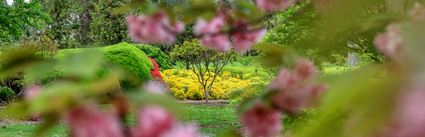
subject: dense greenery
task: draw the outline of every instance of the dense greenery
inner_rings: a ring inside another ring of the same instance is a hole
[[[45,28],[51,20],[50,16],[43,10],[43,6],[40,0],[33,0],[29,3],[25,3],[24,0],[15,0],[13,5],[8,5],[4,4],[6,0],[3,0],[0,4],[0,46],[8,43],[17,41],[21,39],[25,34],[29,34],[38,35],[38,33],[45,31]]]
[[[141,44],[139,45],[135,45],[142,50],[148,56],[152,58],[157,62],[161,69],[162,70],[171,69],[173,65],[172,66],[172,61],[170,57],[159,48],[154,46]]]
[[[11,89],[8,87],[6,87],[0,86],[0,104],[7,103],[11,101],[15,98],[15,92]]]

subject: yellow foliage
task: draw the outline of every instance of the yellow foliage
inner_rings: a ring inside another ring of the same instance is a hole
[[[162,71],[163,78],[165,82],[169,85],[171,92],[176,98],[180,99],[184,99],[199,100],[204,99],[204,92],[201,84],[198,82],[197,77],[191,70],[169,69],[171,70],[166,70]],[[228,72],[224,72],[217,77],[212,88],[209,99],[228,99],[229,93],[233,91],[248,88],[252,84],[259,83],[257,82],[261,79],[257,77],[252,77],[248,79],[241,79],[234,77]]]

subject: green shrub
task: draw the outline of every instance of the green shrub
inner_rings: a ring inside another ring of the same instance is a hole
[[[121,43],[100,48],[103,53],[105,60],[111,63],[116,64],[122,67],[132,73],[140,79],[143,80],[151,80],[150,71],[153,66],[148,57],[141,51],[136,47],[130,44],[126,43]],[[80,53],[85,50],[90,50],[90,48],[85,49],[79,48],[74,49],[66,49],[59,51],[55,58],[59,60],[59,61],[70,55]],[[56,79],[63,77],[64,73],[60,70],[54,70],[40,80],[41,84],[47,84]],[[101,75],[107,71],[106,69],[98,70],[98,74]],[[127,82],[123,84],[128,84]]]
[[[153,67],[152,63],[151,62],[144,52],[140,51],[138,48],[130,44],[123,42],[125,43],[121,43],[114,45],[108,46],[103,48],[106,60],[112,63],[119,64],[119,65],[133,73],[141,79],[144,80],[150,80],[151,78],[150,71]]]
[[[0,103],[7,103],[13,100],[15,97],[16,96],[14,91],[8,87],[2,87],[4,86],[0,87]]]
[[[172,68],[172,64],[171,59],[167,54],[163,52],[160,48],[149,45],[138,45],[136,46],[150,57],[154,59],[158,64],[160,66],[161,70],[171,69]]]

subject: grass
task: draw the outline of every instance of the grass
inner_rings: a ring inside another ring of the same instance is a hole
[[[33,134],[37,129],[38,124],[14,124],[12,125],[4,126],[0,128],[0,136],[3,137],[29,137],[33,135]],[[50,137],[60,137],[67,136],[67,130],[64,125],[58,125],[53,128],[52,128],[47,136]]]
[[[230,128],[239,128],[240,126],[238,122],[237,117],[235,114],[234,107],[232,106],[205,105],[187,105],[186,108],[187,112],[185,114],[183,119],[186,121],[191,122],[197,123],[200,129],[201,133],[212,137],[218,134],[224,130]],[[32,136],[36,129],[38,124],[13,124],[0,127],[0,137],[25,137]],[[67,136],[67,130],[65,125],[58,125],[52,129],[47,137],[60,137]]]
[[[188,121],[192,121],[198,124],[199,127],[201,132],[207,135],[212,136],[216,135],[221,132],[227,129],[234,128],[239,128],[240,126],[237,116],[235,112],[235,107],[231,106],[224,106],[202,105],[189,105],[188,107],[187,105],[188,110],[186,118]]]

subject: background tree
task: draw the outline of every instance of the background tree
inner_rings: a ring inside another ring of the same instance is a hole
[[[42,6],[39,0],[33,0],[26,4],[23,0],[15,0],[12,5],[6,5],[5,1],[0,2],[0,45],[1,45],[19,40],[23,36],[31,30],[34,32],[42,32],[44,28],[51,19],[48,14],[44,11]]]
[[[118,43],[124,41],[128,41],[127,32],[127,28],[124,14],[113,14],[114,9],[118,7],[123,6],[129,0],[94,0],[93,11],[90,12],[92,19],[90,23],[90,32],[89,36],[93,43],[97,45],[109,45]]]
[[[210,92],[217,77],[222,72],[223,68],[235,59],[237,55],[236,52],[231,51],[227,52],[220,52],[206,48],[200,45],[199,41],[195,39],[189,41],[185,41],[182,45],[178,45],[171,53],[171,57],[178,60],[182,61],[189,65],[190,70],[196,74],[199,83],[202,85],[204,93],[204,98],[208,104],[208,99]]]
[[[47,31],[47,35],[58,44],[60,48],[64,48],[81,47],[81,45],[78,39],[78,33],[80,25],[78,13],[79,8],[77,1],[61,0],[44,0],[44,4],[45,9],[53,20],[53,23],[48,25],[50,26]]]

